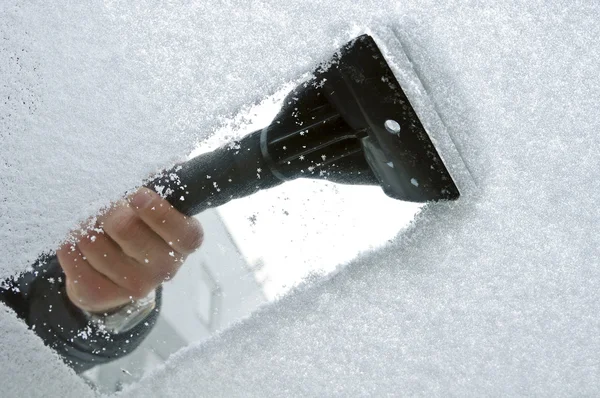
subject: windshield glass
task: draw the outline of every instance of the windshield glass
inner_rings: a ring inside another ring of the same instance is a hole
[[[278,299],[311,276],[324,277],[362,253],[384,245],[409,224],[422,205],[394,200],[386,196],[379,187],[342,185],[329,182],[299,179],[205,211],[196,216],[203,226],[205,237],[201,248],[189,256],[177,274],[163,285],[162,308],[155,326],[145,341],[131,354],[123,358],[87,371],[83,376],[106,392],[116,391],[137,380],[145,373],[163,362],[180,348],[203,340],[250,315],[261,306]],[[269,124],[279,109],[288,90],[284,89],[234,118],[191,154],[190,158],[212,150],[235,137],[239,138]]]

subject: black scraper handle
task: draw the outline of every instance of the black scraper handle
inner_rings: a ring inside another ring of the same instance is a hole
[[[236,141],[211,152],[203,154],[163,172],[160,176],[144,185],[164,196],[177,210],[189,216],[197,214],[209,208],[220,206],[234,199],[244,197],[261,190],[281,184],[281,180],[272,175],[261,154],[260,143],[261,130],[259,130]]]

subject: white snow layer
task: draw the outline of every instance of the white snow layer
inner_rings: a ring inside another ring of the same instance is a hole
[[[42,341],[19,320],[12,311],[0,304],[0,334],[2,341],[0,352],[0,397],[19,397],[23,396],[34,397],[90,397],[94,395],[82,379],[78,378],[72,370],[64,365],[58,355],[51,349],[45,346]]]
[[[74,224],[135,185],[150,172],[173,161],[240,106],[257,100],[316,64],[353,33],[391,23],[442,120],[432,124],[446,127],[478,188],[455,203],[427,206],[410,229],[386,248],[359,259],[327,281],[314,281],[207,343],[180,351],[168,364],[125,392],[125,396],[452,395],[596,395],[600,390],[600,293],[599,250],[600,200],[600,112],[600,7],[594,2],[512,2],[490,5],[481,1],[462,7],[451,2],[362,2],[356,6],[347,1],[191,2],[107,2],[105,6],[33,4],[5,0],[0,7],[2,77],[9,76],[9,84],[0,86],[0,98],[15,94],[0,111],[2,137],[0,195],[1,272],[6,274],[25,267],[41,250],[52,248]],[[12,342],[1,336],[6,364],[13,361]],[[5,57],[6,48],[15,53],[25,48],[18,61]],[[462,168],[451,155],[450,168]]]

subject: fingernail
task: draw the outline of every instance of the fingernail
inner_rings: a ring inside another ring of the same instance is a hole
[[[131,200],[131,204],[136,208],[142,209],[148,206],[149,204],[152,200],[152,196],[150,192],[150,191],[145,190],[141,190],[134,194],[134,195]]]

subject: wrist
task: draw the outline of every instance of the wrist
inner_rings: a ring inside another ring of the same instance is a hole
[[[146,297],[132,301],[121,306],[108,310],[100,312],[93,312],[81,309],[87,320],[95,324],[100,330],[115,334],[126,332],[132,329],[145,319],[156,307],[156,293],[153,289]]]

